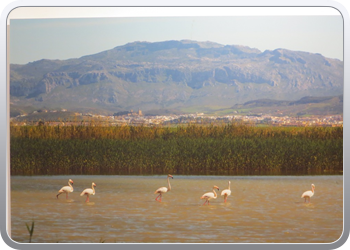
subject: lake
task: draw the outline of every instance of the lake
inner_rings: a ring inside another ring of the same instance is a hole
[[[160,187],[167,186],[167,176],[35,176],[31,177],[11,176],[11,237],[15,242],[26,243],[30,240],[26,225],[35,222],[32,242],[39,243],[166,243],[328,243],[336,241],[343,233],[343,176],[178,176],[174,175],[174,179],[170,179],[172,190],[164,194],[161,203],[156,201],[154,191]],[[214,184],[220,188],[218,198],[210,201],[210,205],[203,206],[204,200],[199,199],[203,194],[212,190]],[[56,194],[61,187],[67,185],[70,177],[74,182],[74,192],[70,194],[67,200],[64,193],[56,199]],[[90,203],[85,203],[86,198],[79,195],[86,188],[91,188],[92,181],[96,183],[96,196],[90,196]],[[311,189],[312,182],[317,187],[310,203],[304,203],[304,199],[300,198],[303,192]],[[231,194],[225,204],[221,191],[226,188],[231,180]]]

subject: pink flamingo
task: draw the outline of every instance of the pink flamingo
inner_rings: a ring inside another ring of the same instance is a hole
[[[73,181],[70,179],[69,178],[68,185],[69,186],[65,186],[63,187],[59,190],[57,195],[56,196],[58,200],[58,196],[63,193],[66,193],[66,199],[68,199],[68,193],[73,192]]]
[[[170,191],[171,189],[169,178],[172,178],[173,180],[173,176],[169,174],[168,173],[167,179],[168,183],[168,187],[164,187],[158,188],[155,192],[156,195],[158,193],[159,194],[156,198],[155,200],[161,202],[162,194]],[[158,199],[159,197],[159,201]]]
[[[208,202],[208,206],[209,204],[209,200],[212,199],[216,199],[217,197],[217,195],[215,191],[216,188],[219,192],[219,188],[218,187],[214,185],[213,187],[213,191],[212,192],[208,192],[203,195],[202,195],[201,199],[206,199],[205,203],[203,205]]]
[[[304,201],[305,203],[307,199],[309,204],[310,200],[310,199],[314,194],[315,186],[316,185],[312,184],[311,185],[312,190],[307,191],[302,194],[301,198],[303,198],[306,200]]]
[[[230,184],[232,182],[228,181],[228,188],[224,190],[221,192],[221,196],[224,196],[224,202],[228,201],[227,200],[227,197],[231,195]]]
[[[85,202],[89,202],[89,196],[91,195],[95,195],[95,191],[94,187],[96,187],[96,185],[93,181],[92,183],[92,187],[91,189],[89,188],[85,189],[80,195],[81,196],[86,195],[87,197]]]

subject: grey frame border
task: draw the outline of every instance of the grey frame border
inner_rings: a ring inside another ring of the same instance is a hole
[[[191,0],[164,1],[160,0],[138,0],[130,0],[126,1],[118,0],[101,0],[97,1],[89,0],[84,1],[74,0],[53,0],[49,1],[39,0],[21,0],[8,4],[1,14],[1,38],[0,42],[2,50],[0,64],[1,80],[0,92],[2,96],[0,114],[2,118],[0,122],[1,134],[0,132],[2,142],[0,147],[2,167],[0,169],[1,181],[0,192],[1,200],[6,202],[1,202],[0,209],[1,235],[4,242],[10,247],[16,249],[60,249],[65,248],[72,249],[94,249],[96,248],[113,249],[117,248],[124,249],[144,248],[153,250],[167,248],[167,249],[192,248],[197,249],[201,248],[210,249],[214,247],[218,249],[230,249],[234,248],[245,249],[297,249],[335,249],[340,247],[348,240],[350,228],[350,201],[349,197],[350,183],[345,181],[350,178],[350,173],[346,169],[346,165],[349,165],[350,159],[350,154],[343,153],[344,160],[343,185],[343,201],[344,221],[343,234],[336,242],[330,243],[297,243],[293,244],[283,243],[245,244],[239,243],[195,244],[177,243],[173,244],[153,243],[124,244],[118,243],[75,243],[77,244],[69,243],[16,243],[9,236],[7,232],[7,210],[10,214],[8,191],[10,187],[9,164],[9,114],[7,105],[9,97],[8,78],[9,74],[9,70],[7,66],[7,16],[14,9],[18,7],[121,7],[215,7],[219,6],[224,7],[332,7],[339,11],[343,18],[343,24],[344,38],[343,42],[344,50],[344,98],[344,108],[343,115],[344,127],[349,127],[350,119],[350,63],[350,52],[349,48],[350,24],[349,14],[343,6],[337,2],[326,0],[317,1],[307,0],[286,1],[270,0],[265,1],[253,0],[218,0],[214,1],[206,0],[199,1]],[[350,131],[345,129],[344,131],[343,152],[350,147]]]

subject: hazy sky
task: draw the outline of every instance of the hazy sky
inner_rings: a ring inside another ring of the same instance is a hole
[[[135,41],[146,41],[150,42],[187,39],[199,41],[211,41],[226,45],[242,45],[261,50],[273,50],[279,48],[322,54],[326,57],[343,60],[343,21],[341,15],[309,16],[234,16],[228,17],[224,16],[218,17],[129,17],[105,18],[15,19],[10,22],[10,63],[23,64],[42,59],[62,59],[75,58],[96,53]]]

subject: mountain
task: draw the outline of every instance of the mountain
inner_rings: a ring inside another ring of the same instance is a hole
[[[319,54],[281,49],[261,51],[249,47],[234,45],[223,45],[211,42],[182,41],[146,42],[134,42],[92,55],[66,60],[41,60],[22,65],[10,64],[10,107],[32,109],[44,108],[49,109],[68,109],[74,111],[94,111],[102,113],[111,113],[133,109],[152,110],[174,110],[186,112],[227,107],[253,100],[262,99],[296,100],[306,96],[335,96],[343,94],[343,61],[327,58]]]

